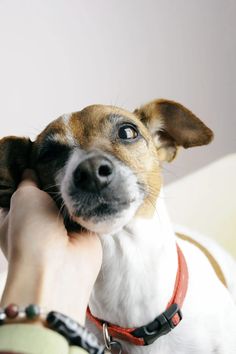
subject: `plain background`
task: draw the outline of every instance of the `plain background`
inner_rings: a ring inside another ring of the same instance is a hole
[[[29,135],[32,139],[53,119],[66,112],[77,111],[90,104],[98,103],[118,105],[131,110],[144,103],[155,98],[162,97],[176,100],[187,106],[215,131],[215,140],[211,145],[184,151],[175,162],[165,167],[166,181],[170,182],[199,168],[218,158],[236,150],[235,96],[236,82],[236,0],[46,0],[0,0],[0,137],[7,135]]]

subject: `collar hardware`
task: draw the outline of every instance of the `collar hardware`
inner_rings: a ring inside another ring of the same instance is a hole
[[[117,350],[119,350],[118,354],[122,354],[122,346],[120,342],[114,341],[113,340],[111,336],[110,337],[108,329],[108,325],[105,321],[103,324],[103,334],[104,342],[106,350],[106,352],[111,353],[112,353],[112,349],[113,347],[117,347]]]
[[[176,327],[182,319],[182,313],[178,305],[177,304],[173,304],[165,311],[162,314],[155,318],[155,320],[147,325],[142,327],[140,327],[133,331],[132,333],[135,337],[142,338],[144,341],[144,345],[148,345],[151,344],[160,337],[169,333],[172,329]]]
[[[108,351],[111,352],[111,348],[112,350],[111,345],[112,339],[109,334],[108,329],[107,323],[103,323],[103,337],[105,346]]]

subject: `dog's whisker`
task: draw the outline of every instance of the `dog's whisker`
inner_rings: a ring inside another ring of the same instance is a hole
[[[60,184],[52,184],[54,185],[50,185],[44,188],[44,189],[42,190],[47,191],[56,187],[60,187],[62,185]]]
[[[65,206],[65,202],[63,201],[60,208],[58,212],[57,221],[59,224],[59,219],[62,215],[64,217],[63,213]]]

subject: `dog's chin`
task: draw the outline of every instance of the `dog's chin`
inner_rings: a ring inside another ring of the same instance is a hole
[[[80,213],[71,213],[71,219],[73,223],[89,231],[96,233],[100,235],[113,235],[119,232],[123,227],[129,223],[135,214],[137,209],[137,205],[131,205],[133,206],[120,212],[98,215],[89,217],[88,215],[84,216],[78,214]]]
[[[79,225],[83,228],[89,231],[96,233],[100,235],[114,234],[118,232],[125,224],[125,223],[118,219],[116,219],[108,218],[107,220],[103,220],[95,222],[92,220],[84,220],[83,218],[79,217],[73,217],[73,221]]]

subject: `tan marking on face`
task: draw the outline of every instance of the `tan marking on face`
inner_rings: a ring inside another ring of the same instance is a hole
[[[155,210],[156,200],[160,190],[161,184],[160,168],[155,147],[153,143],[151,135],[147,129],[137,116],[123,109],[111,106],[94,105],[90,106],[79,112],[73,113],[69,121],[69,127],[74,138],[83,150],[99,149],[113,155],[130,167],[133,172],[138,176],[139,181],[145,185],[149,193],[144,202],[138,211],[137,216],[147,217],[151,217]],[[141,133],[146,140],[142,139],[134,143],[128,144],[122,144],[119,140],[111,141],[112,123],[109,118],[112,114],[126,118],[123,122],[132,122],[137,125]]]

